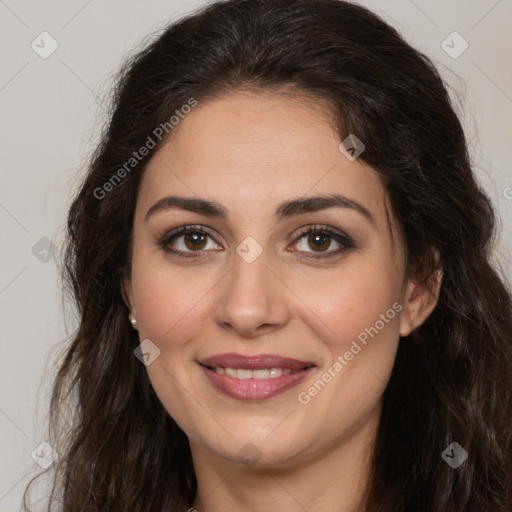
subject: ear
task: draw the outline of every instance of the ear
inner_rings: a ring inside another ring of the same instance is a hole
[[[128,275],[123,280],[121,284],[121,294],[124,301],[131,313],[136,317],[136,313],[134,305],[133,294],[131,279]]]
[[[443,271],[439,269],[434,271],[427,279],[421,282],[412,278],[408,280],[404,297],[403,308],[400,320],[400,336],[404,337],[409,335],[414,329],[418,327],[424,322],[434,309],[438,302],[442,279]]]

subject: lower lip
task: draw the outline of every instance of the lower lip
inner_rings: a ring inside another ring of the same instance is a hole
[[[278,377],[265,379],[238,379],[230,377],[224,374],[219,374],[207,367],[200,365],[201,368],[214,388],[230,397],[238,400],[251,401],[257,401],[271,398],[292,388],[304,380],[315,367],[311,367],[302,371]]]

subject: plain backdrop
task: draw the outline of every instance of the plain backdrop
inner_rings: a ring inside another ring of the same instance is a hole
[[[0,204],[2,251],[0,282],[1,321],[0,446],[0,512],[20,511],[21,496],[29,476],[40,468],[30,455],[45,439],[47,398],[55,368],[54,362],[77,321],[68,314],[65,318],[58,278],[58,256],[63,244],[63,229],[67,209],[97,141],[105,118],[104,104],[118,66],[147,37],[204,3],[197,0],[114,1],[110,0],[24,1],[0,0],[0,31],[2,54],[0,75],[1,137],[2,154]],[[458,111],[465,125],[477,174],[496,207],[500,219],[496,258],[508,280],[512,274],[512,174],[511,167],[512,71],[510,65],[512,0],[382,0],[363,2],[400,30],[411,44],[424,52],[437,64],[459,102]]]

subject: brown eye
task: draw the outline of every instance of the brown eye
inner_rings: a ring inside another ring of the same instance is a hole
[[[317,250],[322,251],[328,249],[330,244],[331,238],[330,236],[325,234],[319,233],[311,233],[308,237],[308,242],[310,247],[314,248],[315,252]]]
[[[303,231],[298,237],[295,242],[295,251],[305,253],[305,257],[318,258],[324,258],[338,255],[350,249],[355,247],[355,244],[349,236],[341,232],[335,231],[326,226],[317,226]]]
[[[195,226],[182,226],[166,234],[159,243],[165,252],[187,257],[199,256],[212,249],[222,249],[208,232]],[[208,245],[210,241],[210,247]]]
[[[206,235],[200,232],[193,232],[182,235],[185,242],[186,247],[191,250],[200,250],[204,248],[207,239]]]

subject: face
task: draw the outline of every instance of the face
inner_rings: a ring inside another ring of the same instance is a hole
[[[237,93],[196,106],[172,133],[172,138],[151,158],[140,186],[134,220],[134,238],[131,277],[124,283],[130,307],[136,318],[140,340],[150,340],[152,362],[146,367],[152,384],[164,407],[189,437],[192,453],[234,462],[251,456],[263,466],[284,467],[302,463],[355,440],[379,421],[382,394],[391,372],[400,335],[405,336],[426,317],[434,305],[421,304],[414,282],[405,279],[403,241],[390,209],[385,189],[376,172],[358,159],[351,161],[338,149],[340,143],[319,106],[289,97]]]

